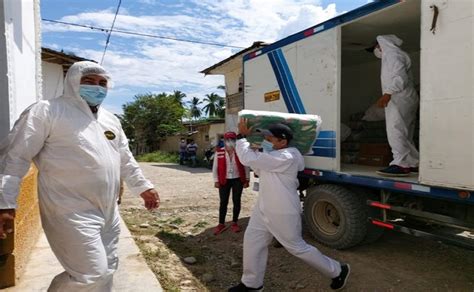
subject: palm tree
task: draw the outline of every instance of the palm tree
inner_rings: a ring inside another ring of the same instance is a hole
[[[183,105],[183,100],[186,96],[186,94],[178,90],[176,90],[169,96],[172,96],[182,107]]]
[[[207,115],[208,114],[210,118],[211,117],[216,116],[221,108],[220,103],[221,105],[221,100],[223,100],[223,98],[217,94],[213,93],[209,94],[206,94],[206,96],[203,101],[207,103],[206,104],[203,108],[203,109]]]
[[[201,110],[198,106],[203,103],[202,102],[199,98],[195,97],[194,96],[190,102],[189,101],[190,105],[190,109],[189,107],[190,114],[192,118],[199,118],[201,115]]]

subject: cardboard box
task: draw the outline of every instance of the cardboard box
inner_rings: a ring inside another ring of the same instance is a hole
[[[390,145],[387,143],[361,143],[360,146],[360,153],[361,155],[370,156],[391,156],[392,154]]]
[[[360,154],[358,157],[357,163],[363,165],[374,166],[378,166],[382,167],[384,166],[388,166],[389,164],[392,160],[392,156],[390,155],[366,155]]]

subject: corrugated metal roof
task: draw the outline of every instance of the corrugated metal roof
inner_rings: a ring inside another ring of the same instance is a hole
[[[42,47],[42,61],[62,65],[64,72],[68,72],[67,71],[73,63],[80,61],[89,61],[97,63],[96,61],[84,58],[70,54],[53,50],[48,48]]]

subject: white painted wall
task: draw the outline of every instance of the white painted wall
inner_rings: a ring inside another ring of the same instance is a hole
[[[229,131],[238,132],[238,114],[231,114],[227,113],[225,119],[225,131],[227,132]]]
[[[231,71],[224,74],[225,78],[226,93],[227,95],[231,95],[240,92],[238,91],[239,83],[239,79],[242,73],[242,67],[240,67],[236,69]]]
[[[238,67],[238,68],[228,72],[224,74],[225,77],[226,95],[231,95],[235,94],[239,92],[239,86],[240,78],[242,74],[243,70],[242,66]],[[225,131],[232,131],[236,132],[238,123],[238,114],[231,114],[227,112],[225,119]]]
[[[60,96],[63,92],[63,87],[64,77],[63,70],[62,66],[57,64],[45,62],[43,60],[42,65],[43,76],[42,81],[42,95],[43,99],[51,99]]]
[[[8,76],[10,119],[10,128],[22,111],[41,97],[41,93],[37,93],[36,74],[37,70],[36,65],[36,55],[38,51],[36,40],[39,36],[39,32],[35,30],[35,4],[33,0],[24,0],[20,1],[14,0],[4,0],[4,12],[5,30],[7,61]]]
[[[217,124],[211,124],[209,130],[209,144],[217,145],[218,139],[221,135],[222,137],[225,132],[225,127],[224,123],[221,123]]]

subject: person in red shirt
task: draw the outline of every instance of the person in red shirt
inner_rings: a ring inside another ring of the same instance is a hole
[[[216,154],[213,165],[213,176],[215,184],[215,187],[219,189],[220,204],[219,213],[219,223],[215,229],[213,234],[218,235],[226,230],[225,222],[225,218],[227,211],[227,207],[231,191],[232,189],[233,213],[233,222],[231,226],[231,230],[236,233],[241,231],[241,229],[237,222],[240,213],[241,205],[241,197],[243,189],[249,187],[249,168],[242,165],[235,151],[236,133],[232,132],[226,132],[224,135],[224,147],[217,147]]]

